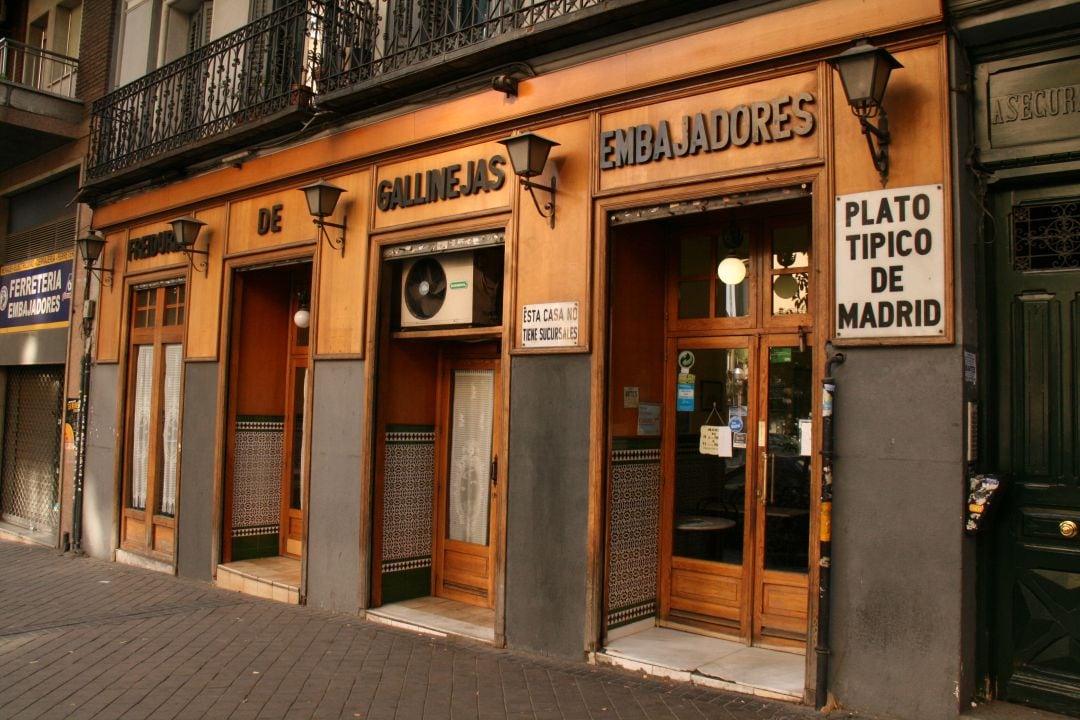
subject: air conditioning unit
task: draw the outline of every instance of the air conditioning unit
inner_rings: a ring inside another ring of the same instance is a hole
[[[501,324],[502,264],[502,248],[487,250],[459,252],[421,257],[405,261],[402,267],[400,324],[402,328],[422,328],[496,325]]]

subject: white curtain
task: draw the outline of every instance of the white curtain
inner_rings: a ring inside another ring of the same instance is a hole
[[[489,491],[492,445],[494,372],[490,370],[460,370],[454,372],[453,397],[448,497],[449,539],[481,545],[488,545]]]

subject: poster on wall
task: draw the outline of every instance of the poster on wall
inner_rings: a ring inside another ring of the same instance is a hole
[[[73,277],[72,272],[72,251],[67,251],[0,267],[0,333],[41,329],[66,326],[70,318]]]
[[[944,223],[944,193],[941,185],[924,185],[843,195],[836,198],[835,258],[835,337],[837,341],[867,340],[899,344],[909,341],[949,341],[948,320],[949,313],[948,252]]]

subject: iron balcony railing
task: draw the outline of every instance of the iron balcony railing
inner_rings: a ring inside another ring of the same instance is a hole
[[[350,15],[343,5],[309,0],[301,0],[286,5],[102,97],[93,104],[87,167],[88,178],[95,179],[269,117],[293,107],[304,107],[310,103],[314,73],[325,45],[342,43],[341,34],[358,35],[373,25],[371,15]],[[356,12],[362,12],[364,3],[352,3]]]
[[[297,0],[117,90],[94,103],[87,172],[90,182],[170,152],[181,150],[238,127],[248,125],[296,104],[303,105],[315,95],[346,92],[352,86],[377,84],[380,76],[414,69],[422,63],[515,31],[522,31],[576,11],[603,4],[604,0]]]
[[[422,62],[505,35],[516,30],[525,30],[576,11],[602,4],[603,0],[377,0],[373,3],[362,0],[338,0],[350,6],[362,5],[375,10],[376,32],[373,37],[360,38],[364,44],[358,47],[348,45],[328,46],[328,51],[321,59],[325,66],[320,73],[318,92],[328,93],[387,74],[413,67]]]
[[[75,98],[77,75],[79,61],[74,58],[32,46],[7,38],[0,38],[0,80],[40,91],[48,92],[70,98]]]

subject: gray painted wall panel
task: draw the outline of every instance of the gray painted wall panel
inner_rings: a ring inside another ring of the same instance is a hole
[[[507,486],[508,498],[505,607],[506,637],[508,647],[581,660],[584,651],[587,569],[590,356],[584,355],[556,355],[548,356],[519,356],[512,359],[509,449]]]
[[[956,717],[964,618],[963,595],[965,466],[962,455],[962,351],[957,348],[848,349],[846,363],[834,371],[838,386],[835,421],[837,454],[834,467],[833,582],[830,689],[843,706],[888,716],[926,720]]]
[[[0,347],[0,365],[14,365],[65,364],[66,354],[68,339],[68,328],[54,328],[45,330],[9,333],[4,335]],[[76,361],[81,360],[81,355],[76,355]]]
[[[214,450],[219,434],[215,420],[218,394],[218,378],[219,364],[215,362],[186,363],[184,381],[184,416],[182,422],[182,452],[179,496],[177,551],[177,571],[179,575],[211,582],[217,559],[215,537],[217,530],[214,513],[215,502],[214,489]]]
[[[119,366],[115,364],[94,365],[92,370],[89,402],[88,431],[84,489],[82,549],[90,556],[111,559],[116,544],[116,530],[117,476],[115,464],[118,376]]]
[[[310,502],[308,518],[307,579],[307,605],[339,612],[355,613],[365,603],[359,596],[361,565],[360,536],[363,430],[365,404],[364,385],[364,363],[360,361],[316,361],[314,365],[314,409],[312,419]]]

